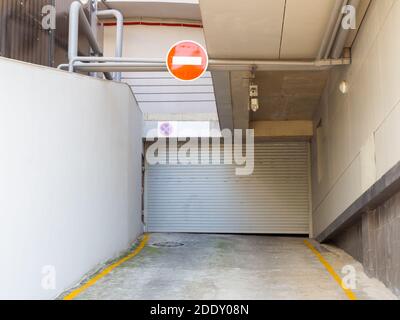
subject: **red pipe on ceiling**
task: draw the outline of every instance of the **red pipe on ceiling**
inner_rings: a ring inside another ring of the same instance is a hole
[[[155,22],[147,22],[137,21],[133,21],[131,22],[124,22],[125,27],[126,26],[138,25],[151,26],[156,26],[175,27],[179,27],[198,28],[203,28],[203,25],[199,24],[181,23],[175,23]],[[116,22],[110,22],[108,23],[104,23],[104,26],[116,26]]]

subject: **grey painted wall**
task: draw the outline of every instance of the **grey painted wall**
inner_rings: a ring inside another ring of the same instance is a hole
[[[376,209],[368,212],[363,213],[362,218],[357,220],[351,225],[335,236],[331,241],[349,253],[363,264],[367,275],[379,279],[397,295],[400,296],[400,193],[397,194],[385,202]]]
[[[375,210],[364,214],[362,220],[363,257],[363,261],[367,274],[371,276],[379,279],[395,292],[400,297],[400,192]]]
[[[347,252],[360,262],[363,263],[363,253],[362,230],[362,223],[361,219],[357,219],[354,223],[340,232],[340,234],[332,239],[331,242],[341,248]]]

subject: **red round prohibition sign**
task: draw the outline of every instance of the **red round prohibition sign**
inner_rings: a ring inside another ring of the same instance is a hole
[[[206,51],[203,46],[198,43],[194,41],[189,40],[185,40],[176,43],[171,47],[167,55],[167,67],[169,72],[177,79],[184,81],[190,81],[195,80],[199,78],[206,72],[208,65],[208,56]]]

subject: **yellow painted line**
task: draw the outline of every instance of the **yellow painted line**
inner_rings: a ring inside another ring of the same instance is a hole
[[[131,259],[137,255],[144,248],[147,243],[149,239],[149,235],[145,233],[142,240],[139,245],[135,249],[135,250],[127,255],[116,262],[107,267],[90,279],[85,283],[76,289],[75,289],[63,298],[63,300],[72,300],[84,291],[95,284],[95,283],[108,274],[113,270],[125,262]]]
[[[342,281],[341,277],[337,274],[333,268],[325,259],[314,247],[309,241],[305,240],[304,241],[305,245],[314,253],[321,263],[339,285],[350,300],[357,300],[355,293],[353,293],[350,289],[346,288],[342,285]]]

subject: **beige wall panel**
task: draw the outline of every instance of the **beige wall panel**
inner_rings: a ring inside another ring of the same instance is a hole
[[[282,39],[282,44],[280,58],[285,59],[314,59],[317,55],[333,8],[335,4],[335,0],[287,0],[286,9],[285,20]]]
[[[377,179],[383,175],[398,162],[400,161],[400,106],[399,104],[378,130],[375,134],[376,152]]]
[[[220,0],[200,0],[200,6],[204,28],[208,51],[210,58],[243,59],[278,59],[281,36],[281,32],[285,0],[250,0],[242,1]]]
[[[271,137],[275,138],[280,137],[312,137],[313,133],[313,125],[312,121],[254,121],[250,123],[250,128],[254,130],[255,136],[256,138],[263,137]]]
[[[315,150],[317,143],[313,138],[313,209],[314,234],[318,235],[379,178],[400,161],[400,103],[400,39],[398,35],[400,28],[400,1],[386,0],[374,0],[371,4],[353,48],[353,60],[350,66],[335,69],[331,74],[319,109],[314,116],[314,126],[322,119],[325,144],[322,151]],[[327,172],[319,182],[318,175],[318,154],[323,158],[323,165]],[[342,79],[349,83],[349,92],[344,96],[337,90]]]
[[[315,232],[314,235],[315,237],[337,218],[338,212],[342,212],[353,203],[356,198],[361,194],[361,162],[358,156],[350,165],[349,167],[337,181],[334,188],[329,192],[324,200],[313,212],[313,227]]]

